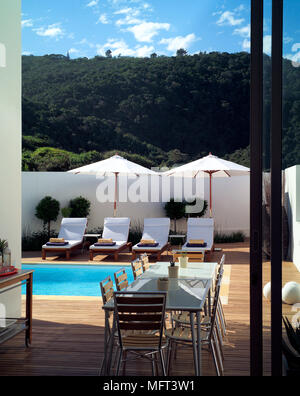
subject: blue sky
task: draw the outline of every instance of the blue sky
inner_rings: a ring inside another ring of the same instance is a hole
[[[187,48],[189,55],[203,51],[225,51],[229,52],[250,51],[250,0],[41,0],[22,0],[22,28],[23,54],[43,55],[52,53],[65,54],[69,51],[71,57],[93,57],[97,55],[104,55],[106,50],[110,49],[114,56],[148,56],[155,51],[159,55],[174,55],[179,48]],[[286,24],[284,53],[291,58],[300,59],[300,38],[297,17],[300,10],[299,0],[289,0],[289,6],[294,4],[295,9],[290,9],[286,14]],[[265,52],[269,53],[271,40],[270,14],[267,0],[265,23]]]

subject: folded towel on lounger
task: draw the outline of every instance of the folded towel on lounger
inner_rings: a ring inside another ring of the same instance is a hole
[[[207,245],[207,243],[190,243],[190,242],[186,244],[186,247],[199,247],[197,248],[202,247],[206,247]]]
[[[63,238],[50,238],[49,242],[52,243],[64,243],[65,241],[65,239]]]
[[[116,242],[99,242],[98,240],[98,242],[94,244],[94,246],[98,246],[102,247],[109,246],[115,246],[116,244]]]
[[[141,247],[156,247],[160,244],[156,242],[154,243],[141,243],[141,242],[136,246]]]
[[[191,244],[204,244],[204,240],[200,239],[190,239],[188,242]]]
[[[112,238],[107,239],[103,238],[99,238],[98,241],[98,243],[112,243],[113,242]]]
[[[140,242],[140,244],[148,244],[146,245],[151,244],[155,244],[156,242],[155,240],[151,239],[142,239]]]

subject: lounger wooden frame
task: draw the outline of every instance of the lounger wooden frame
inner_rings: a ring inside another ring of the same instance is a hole
[[[71,252],[75,250],[82,249],[83,243],[82,241],[81,243],[72,247],[68,248],[61,247],[59,248],[52,247],[46,248],[42,248],[42,260],[46,260],[46,256],[47,252],[64,253],[66,256],[66,260],[70,260],[70,256]]]
[[[137,250],[132,249],[132,260],[135,260],[137,255],[137,254],[141,254],[145,253],[150,254],[156,254],[157,256],[157,260],[159,260],[161,259],[161,255],[164,251],[169,250],[171,245],[170,244],[168,241],[160,250],[148,248],[140,248]]]
[[[109,255],[114,254],[114,260],[117,261],[118,261],[119,253],[120,253],[128,248],[130,253],[132,250],[132,244],[131,242],[127,242],[127,243],[121,246],[117,249],[108,249],[102,248],[96,249],[98,248],[91,249],[89,250],[90,254],[90,261],[93,261],[94,257],[94,254],[98,254]]]

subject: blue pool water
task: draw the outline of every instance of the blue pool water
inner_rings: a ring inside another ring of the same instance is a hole
[[[96,266],[72,265],[49,265],[45,264],[39,265],[23,264],[21,269],[28,270],[34,270],[33,279],[33,295],[53,295],[76,296],[99,296],[101,295],[99,283],[109,275],[114,281],[114,273],[121,268],[124,268],[121,266],[110,266],[106,265]],[[123,266],[126,270],[129,282],[133,282],[133,277],[131,269],[129,266]],[[25,294],[25,285],[22,288],[22,294]]]

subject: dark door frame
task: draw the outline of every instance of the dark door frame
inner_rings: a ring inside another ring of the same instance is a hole
[[[262,161],[263,111],[263,0],[251,0],[251,99],[250,150],[251,154],[250,221],[250,329],[251,336],[250,345],[251,376],[263,376],[263,317],[262,274],[263,270],[262,261]],[[283,0],[272,0],[272,92],[270,144],[271,166],[271,276],[271,344],[272,376],[282,376],[282,298],[281,294],[282,286],[282,78],[282,51],[283,29]]]

